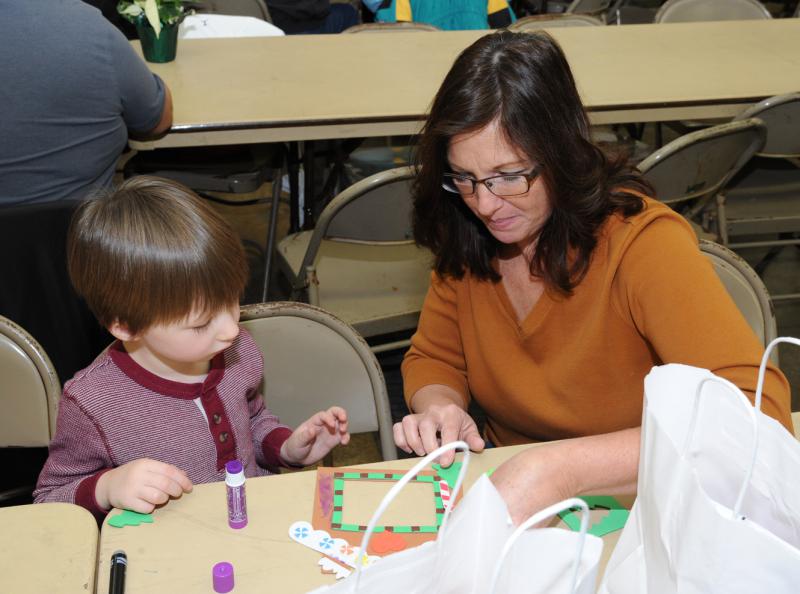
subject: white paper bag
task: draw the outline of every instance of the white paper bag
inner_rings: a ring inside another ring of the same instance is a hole
[[[800,445],[782,425],[759,411],[765,365],[772,347],[778,340],[800,344],[796,339],[778,339],[769,345],[760,370],[755,409],[736,386],[708,371],[679,364],[654,368],[646,378],[637,500],[608,565],[600,590],[601,594],[795,594],[800,591]]]
[[[375,594],[472,594],[503,593],[594,594],[599,557],[602,551],[602,540],[586,534],[588,520],[586,504],[580,500],[569,500],[539,513],[515,531],[504,502],[490,480],[484,474],[475,483],[449,518],[445,516],[437,540],[387,556],[369,567],[332,586],[317,589],[313,593],[338,594],[364,593]],[[370,531],[394,495],[409,479],[448,449],[463,448],[465,453],[461,471],[451,500],[454,501],[468,463],[468,447],[462,442],[455,442],[437,450],[421,461],[389,492],[370,522],[360,550],[367,550]],[[552,528],[525,530],[528,525],[537,523],[549,516],[574,506],[584,508],[584,525],[581,533]],[[493,578],[497,587],[492,591]]]

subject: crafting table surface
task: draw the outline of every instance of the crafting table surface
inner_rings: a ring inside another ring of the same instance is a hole
[[[242,530],[228,528],[225,486],[222,482],[196,486],[192,492],[154,512],[154,523],[120,529],[104,525],[101,532],[97,586],[97,593],[108,593],[110,556],[118,549],[124,550],[128,558],[126,589],[127,594],[150,593],[211,593],[211,573],[213,565],[221,561],[228,561],[234,565],[236,591],[245,592],[269,591],[283,594],[304,593],[322,585],[334,583],[334,576],[322,574],[317,564],[320,554],[291,540],[288,534],[289,525],[298,520],[311,521],[317,472],[308,471],[246,480],[249,524]],[[471,456],[466,482],[467,487],[484,472],[495,467],[528,445],[493,449]],[[363,468],[409,469],[417,460],[410,459],[364,465]],[[618,537],[618,532],[605,537],[604,565]],[[623,503],[629,504],[631,499],[620,498]]]
[[[79,506],[63,503],[47,503],[0,508],[0,591],[4,594],[33,594],[50,593],[67,594],[91,592],[95,576],[98,530],[96,520],[89,512]]]

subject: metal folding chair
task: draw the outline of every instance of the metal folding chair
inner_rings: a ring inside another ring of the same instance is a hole
[[[386,387],[380,367],[369,347],[353,328],[324,310],[303,303],[273,302],[246,306],[241,311],[241,326],[251,334],[264,355],[264,380],[262,392],[269,409],[288,425],[295,427],[318,411],[334,405],[342,406],[348,413],[350,433],[379,432],[381,450],[384,461],[398,458],[392,434],[392,422]]]

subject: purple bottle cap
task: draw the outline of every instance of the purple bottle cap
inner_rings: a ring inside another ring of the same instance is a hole
[[[232,564],[228,562],[221,562],[214,565],[212,572],[213,587],[214,591],[220,594],[224,594],[232,591],[234,587],[234,572]]]
[[[230,474],[237,474],[243,471],[242,463],[238,460],[233,460],[226,463],[225,466],[226,472]]]

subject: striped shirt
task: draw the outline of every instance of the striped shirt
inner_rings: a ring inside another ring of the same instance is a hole
[[[246,331],[242,330],[233,345],[212,359],[208,375],[202,383],[187,384],[166,379],[149,372],[133,360],[118,341],[65,385],[59,407],[56,432],[49,449],[49,456],[40,475],[34,495],[35,502],[70,502],[83,506],[100,518],[106,513],[98,506],[94,496],[96,482],[105,471],[142,458],[150,458],[174,465],[183,470],[194,484],[224,480],[224,463],[236,459],[242,462],[246,477],[266,475],[283,465],[279,453],[281,446],[291,433],[264,405],[259,389],[262,380],[263,362],[260,350]]]

